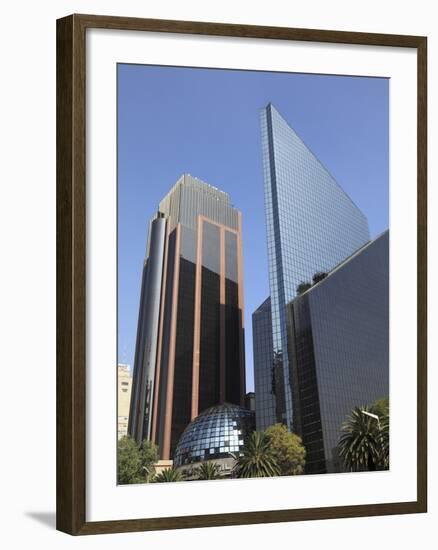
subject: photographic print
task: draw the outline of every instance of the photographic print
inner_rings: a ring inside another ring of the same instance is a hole
[[[389,293],[389,78],[146,65],[117,63],[117,293],[118,334],[117,397],[117,481],[119,485],[249,478],[363,472],[373,476],[390,468]]]
[[[427,241],[427,37],[74,14],[57,21],[57,529],[74,535],[417,513],[427,511],[426,245]]]

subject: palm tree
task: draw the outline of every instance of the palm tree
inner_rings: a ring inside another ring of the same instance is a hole
[[[242,450],[242,454],[237,459],[233,471],[236,476],[241,478],[258,477],[267,477],[280,475],[280,469],[274,457],[270,448],[270,440],[265,433],[256,431],[249,436]]]
[[[381,456],[380,461],[381,469],[389,469],[389,416],[384,416],[380,422],[380,436],[381,452]]]
[[[386,420],[382,423],[374,418],[366,414],[369,410],[365,407],[361,408],[355,407],[350,415],[342,426],[342,434],[338,444],[339,456],[343,459],[345,467],[351,471],[373,471],[377,469],[383,469],[388,467],[389,458],[389,440],[387,436],[389,429],[389,424]]]
[[[219,479],[220,477],[219,467],[217,463],[211,461],[207,461],[202,463],[196,470],[197,480],[212,480]]]
[[[150,481],[155,482],[171,482],[182,481],[183,479],[181,473],[177,470],[173,468],[168,468],[163,470],[158,474]]]

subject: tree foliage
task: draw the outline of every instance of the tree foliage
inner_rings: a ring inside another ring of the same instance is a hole
[[[306,452],[300,437],[293,433],[289,432],[287,428],[284,424],[279,423],[269,427],[265,430],[265,434],[269,439],[271,452],[280,469],[280,475],[298,475],[304,472]]]
[[[166,468],[152,478],[151,482],[173,482],[182,481],[183,477],[181,473],[177,469],[171,468]]]
[[[238,456],[233,471],[233,475],[240,478],[259,477],[267,477],[280,475],[280,469],[273,455],[270,445],[270,440],[264,432],[256,431],[250,434],[242,450],[242,454]]]
[[[389,409],[389,398],[385,397],[377,400],[370,406],[370,411],[375,414],[379,417],[380,431],[380,442],[382,446],[381,466],[384,470],[389,468],[389,420],[390,416]]]
[[[372,406],[366,407],[355,407],[347,419],[342,426],[342,434],[338,444],[339,454],[344,463],[346,469],[352,471],[363,471],[367,470],[371,471],[385,469],[389,468],[389,414],[385,414],[385,410],[389,412],[389,403],[385,400],[378,400]],[[367,413],[376,414],[379,420],[367,414]]]
[[[378,415],[381,421],[386,419],[389,418],[389,399],[387,398],[380,398],[373,403],[370,408],[370,412],[372,412],[377,415]]]
[[[118,454],[117,458],[118,474],[118,482],[121,484],[140,483],[145,481],[144,476],[141,471],[141,459],[138,447],[135,441],[128,436],[123,436],[118,442]]]
[[[221,477],[218,464],[214,462],[210,461],[206,461],[201,464],[196,470],[196,475],[198,480],[213,480],[218,479]]]
[[[154,474],[154,464],[158,462],[159,459],[158,446],[154,444],[148,440],[144,440],[140,449],[140,453],[142,465],[142,469],[148,481]]]
[[[312,280],[313,281],[303,281],[298,284],[296,288],[296,292],[298,296],[302,294],[311,288],[313,285],[318,283],[327,277],[328,274],[326,272],[318,271],[313,275]]]
[[[314,284],[316,284],[323,280],[323,279],[327,277],[327,274],[328,273],[319,271],[314,274],[312,279]]]
[[[296,290],[297,294],[300,295],[307,291],[308,290],[312,287],[312,284],[309,282],[300,282],[297,287]]]
[[[148,481],[153,472],[153,464],[158,461],[158,447],[145,439],[139,448],[134,439],[129,436],[124,436],[118,442],[117,469],[118,467],[118,483],[122,484],[143,483]]]

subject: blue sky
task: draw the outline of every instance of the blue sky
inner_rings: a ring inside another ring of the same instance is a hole
[[[118,70],[118,361],[133,365],[142,267],[144,259],[148,222],[163,197],[182,173],[189,173],[229,193],[234,206],[243,212],[243,233],[247,390],[253,390],[253,371],[251,314],[269,294],[263,196],[263,183],[259,115],[260,109],[271,102],[367,216],[372,237],[388,227],[388,151],[389,83],[388,79],[227,70],[145,66],[119,64]]]

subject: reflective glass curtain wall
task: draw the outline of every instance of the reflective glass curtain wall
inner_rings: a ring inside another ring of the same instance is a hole
[[[302,282],[311,281],[315,272],[327,272],[363,245],[370,239],[367,219],[329,173],[272,105],[268,104],[261,112],[261,126],[269,273],[271,301],[273,355],[272,361],[277,371],[281,371],[284,385],[282,409],[276,419],[285,423],[293,430],[293,398],[292,379],[289,367],[287,344],[287,323],[285,305],[297,295],[297,286]]]
[[[256,392],[256,424],[257,430],[264,430],[271,425],[276,424],[275,376],[272,361],[273,350],[272,339],[272,329],[271,306],[269,297],[259,306],[252,316],[253,340],[254,366],[254,380]]]
[[[323,280],[288,304],[290,356],[296,382],[294,406],[296,428],[306,448],[306,473],[336,472],[342,470],[337,453],[337,446],[341,433],[341,426],[353,408],[372,404],[376,399],[389,397],[389,232],[387,231],[363,247],[334,270]]]

